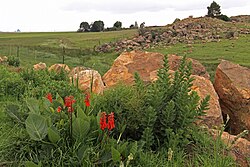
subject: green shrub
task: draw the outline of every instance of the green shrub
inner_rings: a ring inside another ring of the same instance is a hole
[[[23,93],[24,95],[25,89],[25,83],[19,75],[18,73],[10,72],[5,68],[4,67],[0,67],[0,77],[1,75],[0,82],[0,97],[8,96],[12,96],[15,97],[20,98]]]
[[[179,69],[174,73],[172,80],[169,72],[167,58],[164,59],[164,67],[158,71],[158,80],[150,85],[144,85],[137,74],[136,77],[136,83],[133,87],[119,86],[113,89],[106,91],[103,96],[98,98],[96,106],[94,110],[97,112],[100,111],[104,111],[115,112],[117,120],[116,136],[123,132],[122,139],[131,139],[140,141],[144,143],[146,149],[151,150],[151,149],[156,150],[161,147],[165,147],[175,149],[172,147],[185,147],[192,140],[193,124],[208,106],[209,97],[207,97],[199,103],[200,99],[196,92],[191,91],[192,82],[191,73],[191,63],[187,64],[184,59],[183,59]],[[121,130],[126,126],[124,132]]]
[[[16,67],[19,67],[20,65],[20,59],[19,58],[14,56],[9,56],[11,57],[8,57],[7,61],[8,65]]]

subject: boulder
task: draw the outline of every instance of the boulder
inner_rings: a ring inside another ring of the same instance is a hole
[[[228,61],[223,60],[218,66],[216,70],[214,86],[217,93],[220,99],[221,109],[222,107],[222,112],[230,117],[228,124],[230,133],[236,135],[240,133],[244,130],[250,130],[250,69],[232,63]],[[248,134],[247,139],[250,140],[250,134]]]
[[[68,73],[69,71],[70,73],[70,68],[65,64],[55,64],[51,66],[51,68],[50,66],[48,70],[51,71],[56,71],[54,72],[58,73],[62,70],[63,70]]]
[[[221,139],[227,147],[229,151],[229,155],[231,155],[238,165],[242,167],[249,167],[248,162],[249,162],[250,152],[250,141],[247,140],[243,138],[238,137],[240,136],[231,135],[227,132],[223,132],[221,135],[221,132],[214,130],[210,130],[211,133],[214,138],[220,137]]]
[[[70,73],[70,79],[72,83],[72,78],[75,86],[78,86],[79,89],[85,91],[90,91],[91,87],[91,82],[92,84],[92,92],[96,93],[98,94],[103,93],[104,87],[104,85],[102,81],[101,76],[98,72],[98,71],[93,70],[84,68],[85,67],[77,67],[73,69],[72,70]]]
[[[207,72],[205,68],[199,61],[189,58],[186,59],[189,61],[191,61],[192,65],[192,74],[195,75],[201,76],[207,79],[210,79],[210,75]],[[182,57],[180,56],[172,55],[168,55],[168,58],[170,69],[175,71],[176,70],[177,70],[181,62]]]
[[[46,68],[46,64],[41,62],[40,63],[33,65],[33,68],[35,71],[40,70],[45,70]]]
[[[197,121],[197,124],[204,124],[208,126],[209,128],[213,128],[217,126],[217,127],[221,127],[222,123],[223,123],[222,114],[219,102],[219,98],[215,91],[215,90],[211,81],[203,77],[195,75],[192,75],[193,79],[194,77],[193,85],[191,88],[192,90],[197,92],[201,99],[203,99],[208,95],[210,96],[209,105],[209,109],[205,111],[206,113],[206,115],[201,117],[201,120]]]
[[[129,52],[125,52],[120,55],[114,62],[111,68],[105,73],[103,77],[103,81],[106,87],[109,87],[114,85],[120,82],[124,82],[126,84],[133,84],[134,78],[134,72],[138,72],[140,76],[143,81],[148,82],[152,81],[152,78],[156,78],[155,77],[159,68],[163,67],[163,61],[164,55],[159,53],[150,52],[136,51],[133,51]],[[201,65],[198,61],[191,59],[187,59],[192,62],[193,68],[192,74],[204,76],[205,78],[209,78],[209,74],[206,72],[205,67]],[[172,55],[168,55],[169,61],[169,65],[171,70],[176,70],[179,66],[180,65],[181,57],[180,56]]]

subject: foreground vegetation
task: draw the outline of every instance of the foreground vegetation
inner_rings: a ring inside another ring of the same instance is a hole
[[[179,70],[175,72],[173,81],[169,76],[167,59],[165,59],[164,68],[158,71],[159,80],[150,85],[144,85],[140,79],[139,75],[135,74],[136,83],[133,87],[121,85],[107,91],[101,96],[86,92],[82,93],[76,87],[69,85],[69,81],[64,72],[57,74],[46,71],[36,71],[28,70],[21,73],[15,73],[7,71],[6,67],[1,66],[0,71],[2,77],[0,81],[0,99],[3,104],[1,114],[0,128],[1,132],[0,145],[0,159],[1,165],[18,166],[110,166],[198,166],[235,166],[234,161],[227,154],[227,149],[219,139],[213,140],[204,127],[198,127],[193,124],[207,109],[209,97],[204,98],[199,104],[200,99],[196,92],[191,92],[191,65],[182,61]]]

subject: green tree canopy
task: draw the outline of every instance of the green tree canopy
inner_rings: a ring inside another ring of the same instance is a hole
[[[207,16],[210,17],[216,17],[221,15],[220,6],[221,5],[217,4],[214,0],[210,5],[210,6],[207,7],[208,11],[208,12]]]
[[[121,28],[122,26],[122,22],[118,21],[116,21],[113,26],[113,27],[117,28]]]
[[[91,27],[91,31],[94,32],[99,32],[104,30],[104,22],[100,20],[99,21],[95,21]]]
[[[90,31],[90,26],[88,22],[82,22],[80,25],[80,29],[82,29],[84,31]]]

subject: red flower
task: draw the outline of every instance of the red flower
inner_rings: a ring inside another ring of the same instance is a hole
[[[107,117],[105,112],[103,112],[101,113],[100,122],[100,127],[103,131],[107,126],[106,119]]]
[[[51,104],[52,102],[52,94],[50,93],[48,93],[46,97],[50,102]]]
[[[60,113],[62,108],[60,107],[62,106],[58,106],[57,111],[59,113]]]
[[[85,97],[85,100],[84,100],[86,107],[89,107],[90,105],[90,94],[88,92]]]
[[[67,108],[68,106],[68,112],[73,112],[73,104],[77,101],[75,101],[73,96],[66,96],[64,100],[64,101],[65,104],[64,104]]]
[[[107,127],[108,125],[108,130],[110,131],[115,128],[114,119],[114,114],[112,111],[108,116],[108,123]]]

